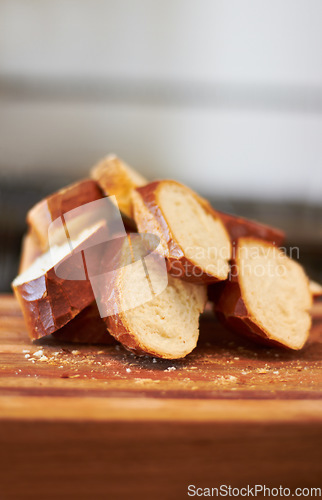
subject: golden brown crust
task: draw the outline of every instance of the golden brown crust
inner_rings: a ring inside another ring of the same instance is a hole
[[[223,222],[233,242],[237,242],[240,237],[253,237],[268,241],[278,246],[279,246],[285,241],[285,233],[281,230],[252,220],[218,211],[216,209],[216,214]]]
[[[84,266],[82,257],[78,252],[87,246],[96,250],[95,261],[100,266],[100,252],[104,250],[104,245],[94,245],[101,240],[106,228],[102,222],[76,249],[74,253],[63,258],[49,269],[38,277],[19,284],[18,278],[12,283],[12,287],[23,313],[29,335],[34,340],[50,334],[60,329],[87,307],[95,300],[90,280],[70,279],[84,275]],[[64,279],[57,276],[57,268],[64,272]]]
[[[156,234],[164,242],[166,246],[163,245],[163,255],[166,259],[168,271],[172,276],[196,283],[202,283],[206,284],[221,281],[218,277],[212,274],[207,273],[185,255],[183,250],[180,245],[176,240],[158,202],[158,191],[163,183],[171,183],[182,186],[175,181],[169,180],[163,181],[155,181],[136,189],[133,195],[133,215],[139,232],[150,232]],[[196,199],[202,206],[207,211],[217,218],[216,214],[206,202],[190,189],[186,188]],[[145,213],[142,212],[138,202],[137,196],[139,196],[145,208]]]
[[[103,197],[102,193],[96,182],[90,179],[85,179],[64,188],[49,196],[38,203],[28,212],[27,217],[28,224],[37,237],[42,251],[48,250],[48,229],[52,221],[57,219],[67,212],[85,204],[99,199]]]
[[[91,176],[99,185],[106,196],[115,195],[119,208],[123,214],[130,218],[132,214],[131,203],[131,194],[134,188],[147,184],[147,180],[135,171],[124,162],[114,155],[109,155],[92,168],[91,172]]]
[[[58,330],[70,321],[86,307],[92,303],[94,298],[90,282],[86,280],[82,281],[66,280],[58,278],[53,268],[41,276],[31,281],[13,287],[14,292],[22,310],[29,335],[33,339],[37,339],[50,334]]]
[[[43,253],[41,249],[40,244],[35,234],[31,229],[24,235],[22,242],[21,254],[20,258],[19,269],[19,274],[23,273],[34,261],[38,257]]]
[[[161,357],[160,354],[154,352],[143,350],[141,347],[137,337],[130,328],[127,323],[124,313],[119,314],[115,315],[104,318],[104,321],[108,330],[113,337],[123,345],[126,349],[135,354],[140,356],[147,355]]]
[[[99,344],[110,345],[116,343],[115,339],[108,332],[104,321],[100,316],[96,303],[97,302],[93,302],[72,319],[72,320],[60,329],[53,333],[53,337],[59,341],[86,344]]]

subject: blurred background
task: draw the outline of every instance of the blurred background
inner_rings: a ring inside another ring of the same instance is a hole
[[[89,168],[107,153],[114,152],[149,178],[173,177],[187,184],[209,198],[217,208],[274,224],[288,231],[288,244],[300,246],[300,256],[312,277],[322,281],[322,1],[317,0],[164,0],[159,2],[148,0],[0,0],[0,291],[10,290],[10,282],[16,274],[21,237],[25,229],[25,211],[42,197],[65,184],[86,176]]]

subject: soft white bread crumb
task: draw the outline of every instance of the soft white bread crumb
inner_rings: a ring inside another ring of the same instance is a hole
[[[293,349],[300,349],[306,341],[311,325],[311,320],[309,312],[312,302],[308,279],[302,267],[296,262],[285,255],[282,251],[270,244],[249,238],[239,240],[237,260],[238,272],[238,279],[242,297],[250,317],[254,323],[263,329],[269,339],[274,340]]]
[[[229,270],[229,266],[228,261],[231,255],[231,245],[230,240],[222,222],[204,209],[193,194],[186,187],[176,183],[165,183],[160,185],[160,189],[158,193],[158,199],[163,213],[170,227],[174,237],[180,244],[186,257],[190,260],[197,266],[208,271],[212,274],[216,275],[219,280],[223,280],[227,278]]]

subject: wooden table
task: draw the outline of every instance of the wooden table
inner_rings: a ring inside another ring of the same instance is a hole
[[[275,348],[259,347],[224,330],[209,312],[201,320],[201,336],[197,349],[183,361],[170,361],[139,358],[127,352],[120,346],[84,346],[59,343],[50,338],[33,344],[29,341],[17,303],[12,296],[2,295],[0,302],[0,500],[19,499],[174,499],[187,498],[188,485],[207,487],[230,485],[237,487],[260,484],[272,487],[321,487],[322,429],[322,303],[314,308],[315,321],[309,342],[301,352],[288,352]]]

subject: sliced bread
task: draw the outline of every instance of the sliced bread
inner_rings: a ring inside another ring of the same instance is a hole
[[[169,273],[175,277],[198,283],[210,283],[225,280],[229,272],[229,260],[231,256],[231,241],[225,226],[214,210],[201,198],[189,188],[177,182],[170,180],[156,181],[136,189],[132,195],[133,207],[133,215],[139,232],[145,232],[154,234],[159,237],[161,241],[160,250],[167,261]]]
[[[163,260],[159,258],[157,253],[147,251],[150,241],[139,235],[129,235],[129,245],[123,245],[118,258],[118,265],[113,265],[115,272],[112,280],[106,284],[106,288],[101,287],[101,302],[112,301],[115,314],[111,314],[104,318],[109,332],[128,349],[140,355],[148,355],[168,359],[182,358],[192,351],[196,345],[199,333],[199,315],[203,310],[207,299],[206,286],[185,282],[167,275]],[[131,254],[131,262],[129,265],[129,247]]]
[[[238,333],[244,334],[256,340],[284,346],[291,349],[297,350],[303,347],[308,337],[311,325],[311,320],[309,312],[312,302],[312,297],[309,286],[309,281],[301,265],[288,257],[279,249],[271,243],[252,238],[240,238],[231,273],[231,279],[218,288],[218,294],[215,300],[215,310],[219,319],[229,327]]]

